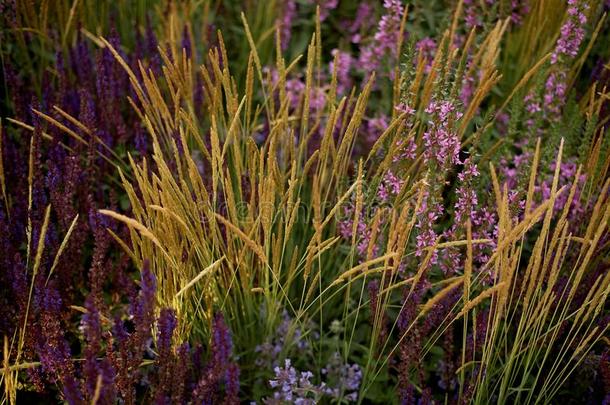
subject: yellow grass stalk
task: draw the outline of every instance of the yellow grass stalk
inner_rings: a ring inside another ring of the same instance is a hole
[[[438,292],[421,307],[419,311],[419,317],[423,317],[427,313],[437,304],[451,292],[458,287],[464,282],[464,276],[460,276],[462,277],[458,277]]]
[[[4,335],[3,346],[3,358],[2,381],[4,386],[5,398],[8,398],[8,402],[12,405],[16,404],[17,384],[17,374],[16,370],[12,370],[10,364],[10,352],[9,348],[8,337]]]
[[[79,217],[79,214],[77,214],[71,223],[71,224],[58,249],[51,267],[49,271],[45,285],[47,285],[54,270],[58,264],[61,256],[66,247],[70,237],[75,227]]]
[[[396,253],[391,252],[382,256],[368,260],[355,266],[339,275],[339,277],[330,285],[333,286],[343,283],[347,279],[361,271],[364,271],[373,265],[379,263],[386,261],[387,259],[391,259],[396,257]]]
[[[182,295],[204,277],[211,274],[222,262],[225,258],[224,256],[212,263],[207,267],[201,271],[198,275],[185,285],[176,295],[176,297],[180,297]]]
[[[244,242],[245,245],[247,246],[256,254],[263,264],[268,265],[268,260],[264,252],[263,248],[250,238],[242,231],[236,226],[227,220],[219,214],[215,214],[216,219],[218,220],[229,229]]]
[[[461,311],[454,319],[455,321],[463,316],[469,311],[477,306],[486,299],[491,297],[495,294],[500,292],[504,289],[506,282],[503,281],[487,289],[477,296],[468,302]]]

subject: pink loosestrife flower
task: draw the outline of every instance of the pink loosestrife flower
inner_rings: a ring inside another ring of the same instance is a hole
[[[385,203],[389,201],[390,196],[396,196],[400,191],[404,183],[404,181],[395,176],[392,171],[388,171],[385,176],[378,189],[377,194],[378,197],[381,202]]]
[[[457,240],[465,237],[466,222],[470,220],[473,239],[489,239],[493,241],[495,237],[494,230],[497,223],[496,217],[486,207],[480,208],[477,195],[472,185],[480,174],[477,165],[473,163],[472,158],[467,158],[464,163],[462,171],[458,174],[459,186],[456,192],[457,200],[454,209],[454,222],[451,228],[444,232],[444,240]],[[441,268],[445,274],[454,274],[457,269],[464,268],[464,255],[457,249],[453,248],[443,249]],[[486,244],[477,244],[473,246],[473,261],[476,267],[487,262],[490,250],[495,246],[494,242]]]
[[[337,83],[337,94],[346,94],[350,89],[352,85],[352,81],[350,75],[351,66],[356,62],[350,53],[337,49],[333,49],[331,52],[332,56],[337,58],[337,63],[335,68],[334,60],[329,63],[329,71],[332,75],[336,67]]]
[[[397,50],[396,45],[399,41],[400,26],[404,10],[401,0],[384,0],[384,6],[386,12],[379,21],[377,29],[372,42],[361,50],[359,61],[360,66],[362,70],[369,72],[376,70],[385,56],[389,54],[393,59],[397,57],[396,52]]]
[[[356,14],[356,17],[348,28],[348,30],[351,34],[351,43],[359,43],[362,38],[360,32],[369,28],[371,24],[371,17],[373,13],[373,6],[367,2],[363,2],[359,4]]]
[[[376,205],[371,212],[367,212],[363,207],[359,215],[356,231],[356,236],[358,241],[357,248],[358,255],[362,258],[367,256],[368,250],[372,235],[372,230],[369,224],[381,208]],[[400,192],[404,184],[404,180],[395,175],[392,171],[388,171],[383,178],[376,191],[376,202],[382,205],[391,203],[392,198],[397,196]],[[344,215],[346,219],[339,221],[338,228],[340,235],[345,239],[351,241],[353,234],[354,217],[355,207],[354,203],[352,201],[344,207]],[[372,255],[376,257],[380,249],[380,242],[378,241],[372,248]],[[386,222],[382,217],[381,226]]]
[[[462,115],[451,101],[444,100],[440,101],[433,100],[428,106],[425,111],[432,116],[428,123],[429,127],[423,136],[424,144],[425,148],[424,157],[425,162],[435,162],[442,168],[446,168],[451,165],[460,163],[459,159],[460,143],[459,139],[453,128],[455,121],[460,119]]]
[[[308,3],[317,5],[320,9],[320,21],[322,22],[326,20],[330,14],[331,10],[333,10],[337,8],[339,0],[307,0]]]
[[[418,53],[422,55],[425,62],[425,67],[424,69],[425,73],[430,73],[430,72],[437,48],[437,45],[433,38],[425,37],[416,43],[415,47]],[[415,58],[419,57],[417,54]],[[418,61],[416,59],[415,63]]]
[[[281,49],[285,51],[288,47],[291,37],[292,22],[295,18],[297,13],[297,5],[295,0],[285,0],[282,12],[281,20],[279,22],[280,29],[280,33]]]
[[[587,18],[584,13],[588,8],[587,2],[580,2],[577,0],[568,0],[567,18],[560,30],[560,35],[555,45],[555,48],[551,56],[551,63],[556,64],[562,58],[572,59],[576,57],[585,36],[585,31],[584,27],[587,22]]]
[[[549,75],[545,83],[544,93],[541,100],[539,100],[531,94],[526,97],[526,110],[531,114],[541,113],[548,119],[552,121],[558,120],[567,95],[568,68],[567,64],[577,56],[586,34],[585,27],[587,22],[587,18],[585,13],[588,8],[587,3],[576,0],[568,0],[567,16],[560,29],[560,34],[555,44],[550,61],[551,67],[555,67]]]
[[[511,0],[511,15],[510,17],[513,24],[518,26],[522,24],[524,17],[529,13],[530,9],[529,2],[526,0]]]
[[[372,144],[377,141],[379,137],[388,127],[388,118],[385,114],[381,114],[366,121],[366,139],[367,143]]]

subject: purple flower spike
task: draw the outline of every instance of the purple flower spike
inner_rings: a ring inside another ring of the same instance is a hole
[[[227,366],[232,350],[232,340],[229,328],[228,328],[221,313],[217,313],[214,318],[212,328],[213,329],[212,344],[213,362],[215,367],[224,368]]]

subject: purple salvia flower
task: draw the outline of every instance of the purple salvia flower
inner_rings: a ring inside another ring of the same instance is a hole
[[[204,98],[203,83],[203,79],[201,75],[197,75],[195,82],[195,87],[193,90],[193,104],[195,113],[202,113],[203,109]]]
[[[47,286],[39,285],[35,300],[40,313],[38,323],[40,337],[36,340],[37,350],[43,371],[50,377],[51,381],[60,381],[65,382],[74,377],[74,367],[71,360],[71,354],[69,345],[64,336],[64,329],[61,323],[61,316],[62,302],[58,292],[53,286],[53,282]]]
[[[191,39],[187,24],[185,25],[183,29],[181,44],[182,49],[184,49],[186,54],[187,58],[192,59],[194,58]]]
[[[116,384],[118,392],[120,393],[127,404],[133,404],[135,394],[132,381],[133,377],[129,368],[131,360],[129,345],[129,335],[126,330],[123,321],[117,313],[113,323],[112,334],[115,345],[116,346],[111,354],[111,359],[117,371],[117,380]]]
[[[153,273],[151,272],[149,260],[145,259],[143,263],[141,274],[140,291],[138,299],[133,309],[134,321],[139,330],[140,329],[148,331],[152,321],[155,303],[156,283],[156,279]]]
[[[130,312],[135,328],[134,332],[130,334],[126,331],[123,320],[117,315],[114,322],[113,335],[116,346],[116,351],[112,353],[113,364],[117,371],[117,388],[127,404],[133,404],[135,400],[135,383],[140,378],[139,365],[151,339],[151,330],[154,320],[154,316],[156,285],[156,280],[150,269],[149,261],[145,259],[141,273],[140,292],[131,305]]]
[[[212,405],[214,402],[213,398],[217,390],[217,377],[211,369],[207,369],[203,371],[203,375],[199,380],[193,391],[192,398],[194,403],[206,405]]]
[[[167,354],[171,351],[172,336],[177,325],[177,321],[173,310],[169,309],[162,309],[158,321],[158,329],[157,348],[160,354],[162,353]]]
[[[102,339],[101,332],[101,324],[98,310],[94,304],[93,299],[89,298],[84,305],[87,311],[83,316],[81,321],[84,336],[86,341],[84,371],[86,389],[89,398],[93,397],[96,387],[98,376],[100,373],[97,356],[101,348],[101,343]]]
[[[170,403],[170,392],[172,387],[174,366],[176,360],[173,355],[171,346],[173,334],[177,323],[173,310],[169,309],[163,309],[160,314],[157,324],[158,328],[158,333],[156,345],[157,349],[157,356],[156,363],[158,367],[158,377],[156,386],[155,403]]]
[[[228,328],[221,313],[217,313],[214,317],[212,324],[212,340],[211,344],[212,350],[212,363],[214,368],[221,370],[227,367],[231,355],[232,347],[232,340],[229,328]]]
[[[71,50],[72,62],[74,66],[73,70],[76,74],[79,81],[82,85],[90,83],[93,71],[93,62],[91,58],[91,53],[86,41],[82,36],[79,29],[78,34],[78,38],[75,49]]]
[[[219,311],[214,317],[212,321],[211,357],[209,365],[204,369],[203,373],[196,386],[193,394],[193,398],[200,403],[214,403],[213,399],[216,395],[218,391],[220,383],[224,380],[226,394],[225,399],[225,403],[238,403],[239,379],[239,370],[236,363],[230,362],[232,347],[232,341],[230,331],[224,320],[224,318]],[[195,359],[195,368],[197,365],[197,360]]]
[[[99,404],[104,404],[111,405],[116,403],[116,390],[115,386],[116,372],[109,358],[105,358],[100,361],[99,369],[102,376],[102,387],[98,401]]]
[[[423,296],[427,289],[427,280],[420,280],[411,293],[411,288],[404,288],[403,293],[403,302],[398,317],[397,323],[400,334],[400,342],[398,346],[399,365],[398,388],[399,397],[402,404],[415,404],[414,389],[410,379],[410,369],[420,361],[421,337],[417,325],[414,325],[418,311],[417,307],[421,302]]]
[[[109,250],[111,242],[110,236],[104,223],[107,222],[107,217],[92,209],[89,214],[90,227],[93,232],[94,239],[93,256],[91,262],[91,267],[89,270],[89,282],[91,290],[90,296],[93,301],[92,305],[102,309],[103,303],[103,293],[104,283],[107,277],[106,264],[106,256]]]
[[[74,378],[70,377],[65,380],[62,385],[62,393],[66,402],[70,405],[82,405],[86,403],[80,391],[78,381]]]
[[[185,391],[190,379],[189,375],[192,371],[192,365],[190,361],[190,345],[185,341],[177,350],[176,357],[173,363],[171,404],[176,404],[184,402]]]
[[[230,363],[227,368],[225,376],[225,399],[224,403],[227,405],[233,405],[239,404],[239,390],[240,386],[239,379],[240,371],[238,365],[235,363]]]
[[[154,31],[150,16],[147,16],[146,23],[145,41],[146,43],[146,51],[150,60],[150,68],[155,76],[158,77],[161,75],[161,58],[159,54],[158,47],[158,41]]]
[[[145,156],[148,149],[148,135],[145,129],[140,125],[136,125],[134,139],[134,144],[136,149],[140,154],[141,156]]]

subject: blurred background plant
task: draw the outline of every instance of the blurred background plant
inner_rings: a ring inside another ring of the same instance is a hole
[[[23,2],[2,0],[0,47],[3,87],[0,129],[0,283],[3,402],[134,403],[237,403],[243,399],[271,403],[599,403],[610,398],[607,295],[610,291],[608,94],[607,3],[572,0],[363,2],[298,0],[254,1]]]

